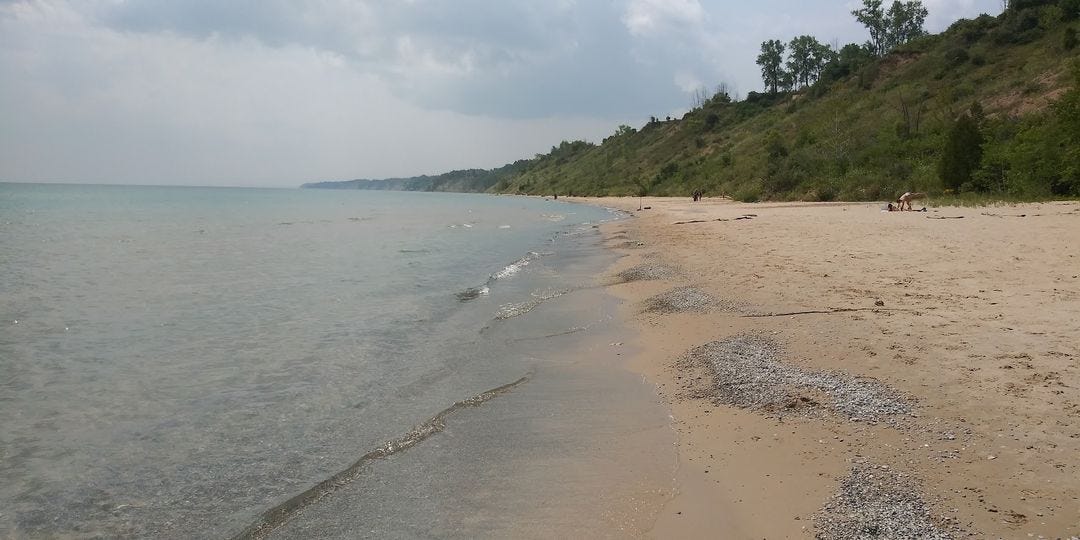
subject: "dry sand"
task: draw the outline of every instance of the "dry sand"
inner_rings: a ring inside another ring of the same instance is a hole
[[[1071,538],[1080,534],[1080,203],[1060,203],[982,208],[938,208],[926,213],[883,213],[873,204],[739,204],[724,200],[645,199],[642,212],[637,198],[582,200],[630,211],[637,217],[605,225],[609,245],[624,256],[611,271],[610,292],[623,299],[627,318],[640,331],[632,367],[650,380],[671,408],[679,440],[678,494],[665,506],[650,535],[659,538],[819,538],[925,536],[925,530],[894,531],[888,517],[856,514],[849,507],[882,505],[886,515],[903,503],[907,510],[896,514],[944,537],[1011,538]],[[863,397],[842,395],[854,379],[910,401],[911,412],[860,418],[838,404]],[[774,343],[763,363],[747,355],[735,369],[715,370],[733,344]],[[751,400],[754,389],[773,393]]]

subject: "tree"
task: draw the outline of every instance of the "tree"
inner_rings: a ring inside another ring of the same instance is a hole
[[[852,15],[862,24],[867,28],[870,34],[870,40],[868,44],[874,52],[876,56],[883,56],[887,50],[886,48],[888,27],[885,20],[885,14],[882,8],[882,0],[863,0],[863,8],[861,9],[852,11]]]
[[[887,11],[882,8],[883,0],[863,0],[863,8],[852,11],[852,15],[869,30],[871,40],[867,43],[877,57],[883,56],[894,48],[926,33],[923,28],[928,11],[920,0],[913,0],[905,2],[895,0]]]
[[[789,45],[790,53],[787,67],[795,86],[799,88],[806,87],[818,80],[827,65],[835,59],[835,53],[829,46],[821,43],[811,36],[803,35],[793,39]]]
[[[815,81],[820,79],[828,66],[835,63],[838,58],[838,54],[834,48],[828,45],[820,43],[816,43],[812,52],[813,58],[813,77]]]
[[[804,35],[793,38],[789,45],[790,52],[787,64],[787,70],[791,75],[796,88],[804,87],[810,84],[813,70],[813,52],[817,41],[812,36]]]
[[[888,12],[887,19],[888,25],[889,50],[926,34],[923,28],[928,11],[919,1],[910,1],[906,2],[894,1]]]
[[[873,54],[867,47],[852,43],[844,46],[835,53],[835,61],[827,64],[822,76],[829,80],[838,80],[857,72],[860,68],[873,60]]]
[[[771,93],[775,94],[782,85],[785,78],[785,73],[782,66],[785,49],[785,45],[780,41],[775,39],[766,41],[761,44],[761,53],[757,59],[757,63],[761,68],[762,78],[766,87]]]

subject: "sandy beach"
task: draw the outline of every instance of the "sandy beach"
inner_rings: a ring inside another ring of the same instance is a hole
[[[624,256],[610,272],[608,290],[623,301],[624,316],[637,331],[631,368],[647,377],[672,412],[678,439],[677,494],[664,507],[649,536],[660,538],[794,538],[889,537],[1068,538],[1080,536],[1080,203],[1058,203],[972,208],[931,208],[928,212],[882,213],[877,204],[739,204],[727,200],[645,199],[642,212],[637,198],[578,200],[628,210],[635,218],[605,225],[606,244]]]

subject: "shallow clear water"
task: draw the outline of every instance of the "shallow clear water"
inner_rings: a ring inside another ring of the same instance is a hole
[[[354,478],[283,522],[272,534],[284,537],[456,537],[545,534],[527,524],[544,523],[553,530],[618,532],[623,518],[596,514],[662,488],[671,466],[666,417],[639,380],[618,370],[612,302],[596,288],[596,274],[610,262],[593,224],[616,217],[601,209],[530,198],[384,192],[0,184],[0,536],[228,538],[259,522],[263,515],[460,401],[527,376],[528,381],[476,407],[463,407],[446,418],[444,429],[407,450],[361,464]],[[637,436],[634,453],[599,446]],[[616,498],[595,508],[580,502]],[[626,467],[600,467],[624,458]]]

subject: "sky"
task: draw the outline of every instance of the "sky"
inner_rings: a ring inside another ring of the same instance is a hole
[[[681,116],[689,107],[694,89],[726,84],[736,96],[763,89],[756,60],[761,41],[810,34],[827,44],[865,43],[868,34],[849,13],[861,5],[859,0],[750,1],[671,0],[0,0],[0,181],[289,187],[308,181],[411,176],[467,168],[490,168],[545,152],[564,139],[599,142],[623,123],[639,128],[649,116]],[[1001,12],[1001,0],[923,0],[929,11],[926,30],[939,32],[957,19]]]

